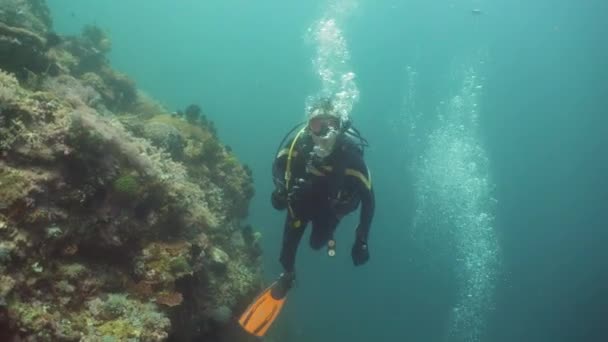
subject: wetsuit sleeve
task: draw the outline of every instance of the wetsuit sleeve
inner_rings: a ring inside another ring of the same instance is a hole
[[[350,168],[346,168],[345,173],[347,177],[354,177],[356,180],[356,188],[361,200],[361,206],[359,224],[357,231],[357,237],[367,241],[375,209],[375,197],[370,172],[364,160],[360,156],[355,156]]]
[[[281,148],[275,157],[273,164],[272,171],[273,181],[277,190],[284,190],[285,186],[285,175],[288,153],[289,155],[289,147],[291,143],[291,139],[286,145]]]

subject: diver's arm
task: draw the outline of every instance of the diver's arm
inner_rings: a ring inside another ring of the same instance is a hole
[[[359,223],[357,230],[357,238],[366,243],[368,239],[370,229],[375,210],[375,196],[370,173],[366,164],[362,158],[357,155],[354,159],[353,167],[346,169],[347,176],[351,176],[356,178],[357,191],[361,200],[361,205]]]
[[[272,192],[271,197],[271,202],[273,207],[278,210],[284,210],[287,206],[287,193],[285,176],[286,176],[287,163],[289,155],[289,147],[294,139],[292,139],[280,150],[279,150],[273,162],[272,169],[272,175],[275,188]],[[297,153],[294,151],[292,157],[296,157]]]
[[[375,199],[374,192],[371,181],[371,175],[361,156],[356,156],[355,163],[352,168],[347,168],[346,171],[347,176],[351,176],[356,178],[355,185],[361,201],[361,206],[359,224],[356,230],[356,235],[351,252],[352,261],[355,266],[359,266],[364,264],[369,260],[370,256],[368,245],[368,240],[370,228],[375,208]]]
[[[284,188],[286,166],[287,156],[286,149],[281,149],[275,158],[272,167],[272,172],[273,182],[276,188],[280,187]]]
[[[286,163],[287,155],[280,153],[276,156],[272,166],[272,172],[273,182],[275,187],[271,194],[271,203],[273,207],[277,210],[284,210],[287,206],[287,199],[285,185],[285,181],[284,177],[286,168]]]
[[[370,229],[375,209],[375,197],[374,192],[372,187],[370,189],[362,192],[361,199],[361,207],[359,225],[357,229],[357,238],[367,243]]]

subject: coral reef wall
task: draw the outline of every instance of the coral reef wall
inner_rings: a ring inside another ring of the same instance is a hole
[[[48,8],[43,0],[0,0],[0,341],[236,341],[231,322],[261,285],[259,234],[243,223],[253,191],[251,173],[218,138],[212,121],[196,106],[189,106],[185,114],[172,113],[138,90],[134,82],[112,68],[106,56],[111,47],[110,38],[99,28],[87,25],[79,36],[65,37],[54,34]]]

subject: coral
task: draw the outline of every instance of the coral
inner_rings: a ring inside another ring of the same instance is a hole
[[[79,263],[67,263],[61,265],[58,273],[62,278],[64,277],[69,280],[77,280],[87,276],[88,272],[87,267]]]
[[[31,46],[33,48],[38,49],[42,49],[46,44],[46,40],[35,33],[19,27],[10,26],[0,22],[0,33],[5,37],[11,37],[14,39],[18,40],[20,44]]]
[[[74,108],[95,107],[101,99],[101,95],[92,87],[84,84],[84,83],[73,77],[68,75],[61,75],[59,76],[45,79],[42,83],[41,87],[42,89],[51,93],[67,102]]]
[[[259,245],[254,232],[241,228],[253,190],[251,173],[219,139],[213,122],[203,115],[198,105],[187,109],[191,123],[184,115],[172,114],[158,102],[139,90],[131,79],[113,69],[105,55],[111,48],[109,37],[97,27],[87,26],[78,37],[61,37],[53,34],[44,0],[0,0],[0,114],[0,310],[9,309],[7,315],[0,311],[0,339],[35,341],[104,341],[217,340],[230,330],[229,319],[260,288],[261,277]],[[17,16],[6,16],[12,9]]]
[[[60,74],[72,74],[75,70],[78,65],[78,60],[76,57],[66,50],[61,48],[54,47],[49,49],[47,53],[47,57],[55,64]]]
[[[19,89],[20,91],[18,80],[11,74],[7,73],[0,68],[0,112],[4,109],[8,108],[15,104],[18,99]]]
[[[158,304],[165,305],[169,307],[172,307],[180,305],[183,301],[183,296],[181,293],[177,292],[173,292],[169,293],[161,293],[157,295],[156,296],[156,303]]]
[[[30,302],[32,303],[14,302],[10,303],[11,314],[19,318],[19,328],[24,330],[31,331],[35,333],[37,339],[50,341],[52,338],[52,334],[47,327],[49,323],[55,320],[59,320],[60,318],[57,312],[53,311],[52,308],[37,301]]]
[[[146,299],[146,300],[152,297],[154,293],[154,288],[153,290],[154,282],[143,280],[137,283],[133,284],[129,287],[129,292],[131,293],[135,296],[141,299]]]
[[[37,302],[11,302],[11,310],[14,315],[19,318],[19,329],[35,332],[37,340],[49,341],[72,336],[76,337],[76,331],[79,331],[80,340],[98,340],[103,337],[110,338],[120,341],[132,339],[144,341],[160,341],[167,338],[170,324],[169,320],[154,304],[135,301],[128,298],[122,294],[109,294],[104,299],[98,297],[87,302],[82,310],[66,315],[65,309],[57,305],[47,305]]]
[[[49,9],[44,0],[0,0],[0,7],[3,11],[0,11],[0,21],[7,23],[8,25],[20,27],[40,34],[44,34],[50,29],[52,22]]]
[[[4,23],[0,22],[0,57],[0,65],[5,69],[16,73],[21,77],[25,77],[28,71],[37,73],[48,71],[51,65],[51,60],[45,55],[46,47],[46,40],[37,34],[24,28],[10,26]]]
[[[112,110],[123,110],[128,109],[135,104],[138,97],[134,82],[126,76],[111,69],[103,65],[84,68],[83,73],[79,76],[82,84],[80,85],[73,83],[72,89],[84,88],[90,89],[98,96],[94,99],[98,101],[103,100],[104,106]],[[96,107],[96,103],[90,103],[90,101],[83,101],[92,107]],[[65,74],[61,77],[67,77]]]
[[[97,26],[93,25],[85,25],[82,31],[82,36],[86,42],[102,53],[108,53],[111,49],[111,43],[110,39],[106,33],[102,29]]]
[[[13,288],[15,284],[15,280],[9,276],[1,275],[0,276],[0,298],[4,298]]]
[[[156,116],[161,115],[168,113],[168,110],[160,103],[141,90],[138,90],[137,94],[137,98],[134,103],[130,106],[129,111],[137,116],[138,118],[146,120]]]
[[[212,135],[206,130],[202,127],[197,125],[193,125],[179,118],[166,115],[158,115],[151,118],[148,122],[153,122],[162,123],[171,126],[175,128],[183,135],[185,139],[189,139],[199,141],[203,143],[211,139],[212,139]]]
[[[187,275],[192,274],[192,267],[189,262],[192,245],[187,241],[169,243],[155,242],[150,243],[142,250],[141,255],[136,258],[137,272],[139,276],[152,283],[160,285],[159,287],[165,289],[172,289],[174,285],[175,280]]]
[[[159,122],[150,122],[144,125],[143,135],[158,147],[163,149],[171,155],[174,160],[181,160],[183,157],[185,143],[183,137],[175,127]]]
[[[229,262],[229,258],[228,254],[219,248],[218,249],[217,247],[212,249],[210,254],[210,258],[214,265],[216,265],[218,269],[224,270],[227,266]]]
[[[80,78],[84,84],[94,89],[99,93],[104,102],[108,107],[112,107],[112,103],[115,99],[115,95],[113,90],[104,80],[101,76],[94,72],[87,72],[80,76]]]
[[[56,97],[46,93],[37,93],[27,96],[23,88],[15,88],[15,84],[11,78],[0,74],[0,85],[7,85],[7,89],[15,89],[11,99],[0,104],[0,151],[12,149],[16,153],[24,155],[31,159],[35,157],[46,160],[52,159],[52,155],[60,150],[64,151],[62,128],[67,127],[67,115],[63,108],[59,110],[59,103]]]
[[[177,257],[170,260],[169,269],[172,274],[188,274],[192,272],[192,269],[185,257],[181,255]]]
[[[76,288],[67,281],[65,280],[60,280],[60,281],[56,283],[54,287],[60,294],[67,295],[71,295],[75,292]]]
[[[10,247],[6,245],[2,242],[0,242],[0,266],[8,265],[11,261],[11,253],[12,251]]]
[[[126,295],[120,294],[109,294],[106,300],[101,303],[101,308],[98,308],[98,314],[106,318],[113,319],[117,318],[127,312],[129,303]]]
[[[173,148],[173,155],[176,160],[182,160],[187,167],[188,175],[200,184],[209,184],[209,180],[216,184],[222,184],[224,201],[219,206],[228,206],[227,212],[231,215],[237,217],[246,217],[248,210],[248,203],[254,194],[251,170],[241,165],[233,154],[221,145],[213,131],[207,126],[192,124],[177,117],[166,115],[158,115],[149,120],[148,125],[162,124],[165,132],[179,133],[179,138],[175,137],[172,141],[178,141],[179,146]],[[164,143],[157,143],[159,147],[168,145]],[[212,204],[213,200],[208,197],[208,201]],[[176,130],[171,130],[171,126]]]
[[[130,108],[137,100],[137,90],[134,82],[124,74],[116,71],[106,66],[105,66],[100,69],[99,74],[107,86],[112,89],[113,97],[108,107],[115,110],[119,111]]]
[[[46,237],[49,239],[56,239],[62,236],[63,234],[63,232],[60,227],[53,225],[54,226],[47,227],[46,230]]]
[[[194,104],[191,104],[186,108],[185,113],[185,117],[187,121],[191,124],[193,124],[198,121],[202,113],[202,109],[198,105]]]
[[[140,192],[141,186],[139,182],[136,177],[130,174],[126,174],[118,177],[113,183],[113,190],[121,197],[127,199],[134,199],[138,194]]]
[[[37,183],[39,181],[39,177],[35,172],[15,169],[0,161],[0,208],[8,208],[13,205],[16,201],[26,198],[31,191],[38,190]]]

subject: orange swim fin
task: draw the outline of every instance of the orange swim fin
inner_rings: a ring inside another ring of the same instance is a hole
[[[278,316],[285,302],[287,292],[290,286],[286,282],[279,279],[261,293],[245,311],[239,319],[239,323],[244,330],[253,335],[260,337],[264,336],[272,324]]]

